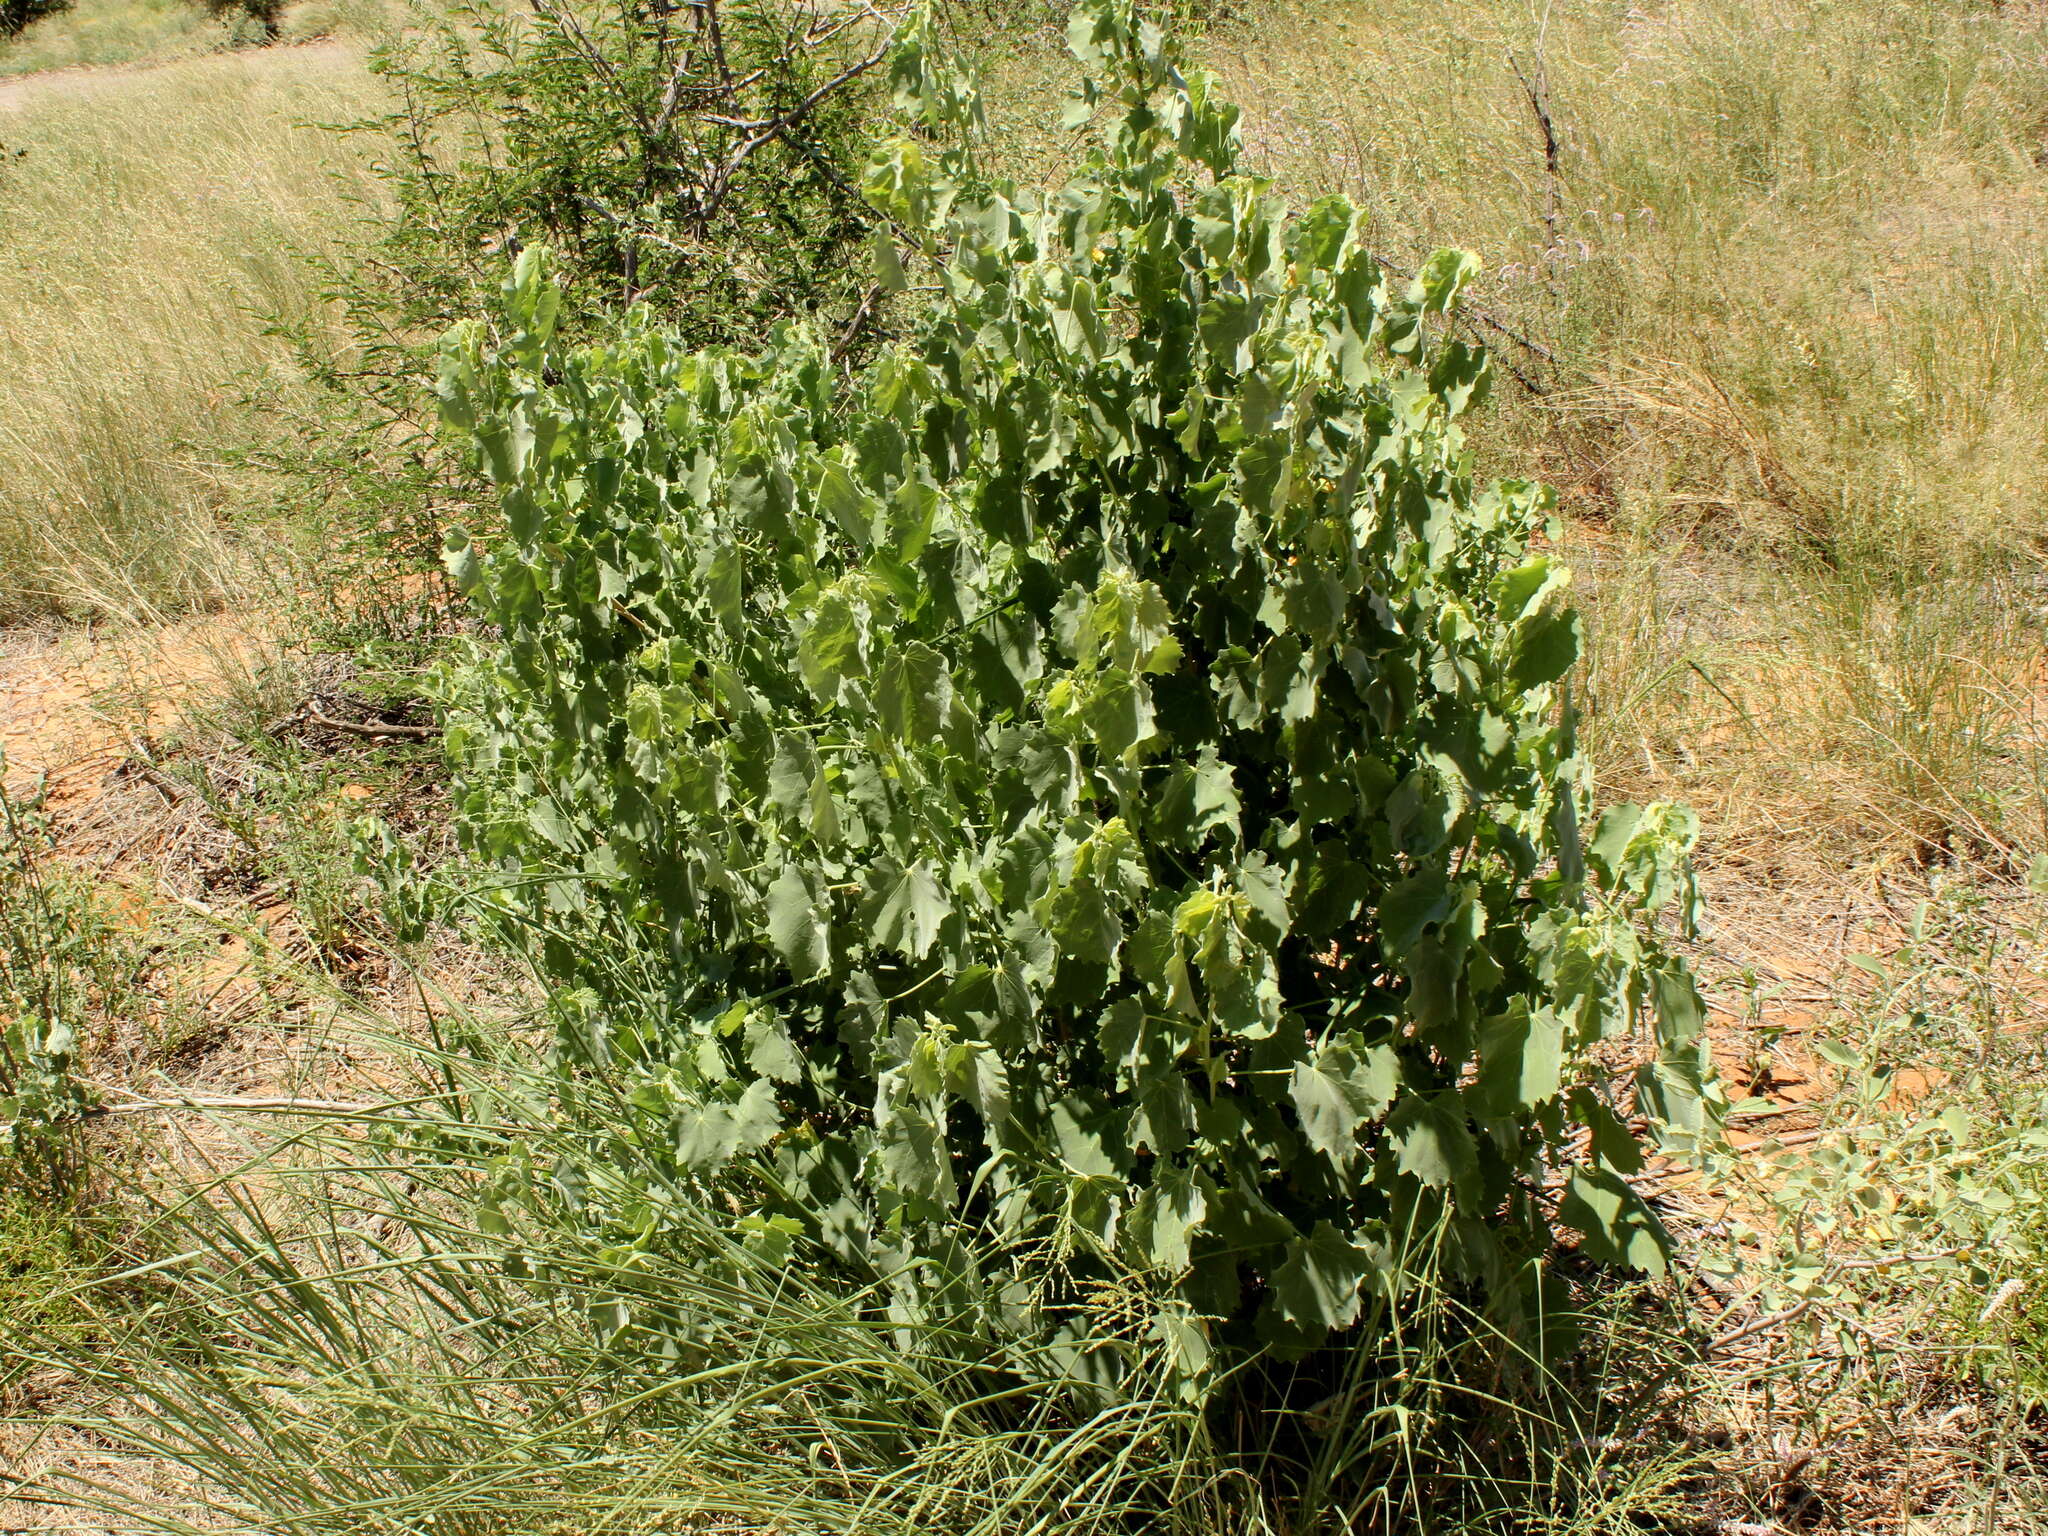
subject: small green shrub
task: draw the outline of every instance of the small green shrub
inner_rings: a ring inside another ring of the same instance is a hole
[[[132,1234],[124,1226],[120,1209],[100,1200],[51,1198],[49,1191],[27,1183],[0,1184],[0,1320],[0,1416],[18,1411],[23,1397],[33,1398],[33,1383],[24,1381],[42,1361],[22,1346],[31,1333],[87,1353],[105,1348],[105,1333],[98,1328],[93,1284],[132,1261]]]
[[[87,1005],[119,984],[109,921],[63,871],[50,867],[51,839],[47,823],[33,804],[16,801],[0,788],[0,1134],[0,1170],[52,1197],[74,1190],[87,1160],[83,1125],[94,1098],[76,1071]]]
[[[203,0],[204,8],[211,17],[224,24],[231,40],[237,45],[259,44],[274,41],[279,35],[284,0]]]
[[[984,179],[968,137],[976,99],[914,18],[896,48],[896,95],[927,127],[872,165],[868,194],[936,267],[936,298],[917,331],[841,392],[823,335],[791,326],[760,355],[699,351],[644,311],[617,341],[578,349],[556,340],[565,301],[535,250],[521,256],[498,334],[467,322],[447,342],[440,397],[503,495],[503,538],[450,538],[449,566],[498,635],[449,678],[457,815],[470,848],[504,877],[475,895],[554,981],[563,1095],[589,1151],[561,1180],[623,1245],[660,1245],[670,1214],[614,1169],[655,1157],[727,1199],[764,1243],[800,1238],[886,1292],[891,1316],[939,1320],[993,1365],[1097,1380],[1163,1357],[1185,1388],[1247,1350],[1305,1351],[1442,1278],[1512,1320],[1541,1310],[1540,1261],[1560,1220],[1598,1260],[1658,1267],[1662,1230],[1625,1181],[1640,1159],[1630,1115],[1684,1137],[1711,1102],[1695,984],[1644,919],[1691,913],[1690,816],[1669,806],[1612,810],[1584,840],[1590,785],[1559,690],[1579,647],[1563,569],[1528,549],[1550,497],[1531,483],[1473,484],[1461,419],[1485,392],[1487,358],[1446,334],[1471,257],[1442,251],[1407,285],[1386,278],[1341,198],[1293,215],[1235,167],[1235,115],[1124,0],[1088,0],[1071,31],[1105,133],[1075,180],[1044,199]],[[1651,1050],[1632,1076],[1608,1042],[1642,1028]],[[578,1085],[624,1078],[627,1116]],[[879,271],[901,283],[902,252],[881,244]]]

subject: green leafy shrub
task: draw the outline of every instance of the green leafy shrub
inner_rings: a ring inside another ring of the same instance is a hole
[[[204,7],[211,17],[226,24],[231,38],[238,44],[258,44],[273,41],[278,37],[284,0],[203,0]]]
[[[1019,1369],[1016,1346],[1055,1339],[1054,1368],[1106,1382],[1141,1351],[1195,1383],[1242,1348],[1309,1349],[1437,1275],[1485,1295],[1503,1318],[1532,1311],[1555,1214],[1598,1259],[1655,1268],[1663,1234],[1624,1179],[1639,1161],[1631,1114],[1683,1138],[1712,1106],[1696,987],[1644,918],[1692,915],[1687,813],[1619,807],[1582,838],[1591,791],[1559,690],[1579,647],[1563,569],[1528,548],[1551,503],[1534,484],[1473,485],[1460,420],[1486,389],[1487,359],[1446,332],[1471,257],[1444,251],[1410,284],[1391,283],[1363,246],[1360,214],[1339,198],[1292,215],[1235,166],[1235,114],[1123,0],[1089,0],[1071,30],[1105,133],[1074,181],[1044,198],[983,180],[971,146],[974,91],[940,62],[924,22],[906,25],[893,67],[898,97],[929,129],[873,164],[868,193],[937,266],[937,295],[915,335],[839,390],[825,336],[790,326],[760,355],[696,351],[645,313],[615,342],[575,349],[555,340],[564,301],[534,250],[521,256],[497,335],[472,321],[450,334],[439,394],[503,494],[503,538],[450,538],[450,569],[500,635],[449,677],[457,810],[468,845],[504,877],[476,894],[555,981],[563,1091],[573,1118],[582,1080],[630,1082],[630,1116],[588,1115],[589,1156],[560,1176],[627,1245],[660,1243],[664,1208],[605,1170],[653,1156],[723,1192],[763,1241],[801,1239]],[[1633,1073],[1615,1042],[1640,1030],[1651,1046]]]

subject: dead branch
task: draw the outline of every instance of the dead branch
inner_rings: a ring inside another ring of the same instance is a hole
[[[1543,217],[1547,232],[1547,246],[1554,248],[1558,240],[1558,209],[1561,172],[1561,148],[1550,107],[1547,79],[1547,63],[1544,48],[1539,39],[1535,62],[1534,79],[1526,72],[1513,50],[1508,53],[1508,61],[1527,98],[1542,135],[1546,172],[1546,197]]]
[[[304,711],[304,718],[310,723],[324,728],[369,738],[434,739],[442,733],[438,725],[416,725],[382,722],[350,722],[330,717],[308,703]]]

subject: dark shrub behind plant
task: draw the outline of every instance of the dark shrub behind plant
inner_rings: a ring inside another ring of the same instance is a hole
[[[62,10],[68,6],[69,0],[0,0],[0,38],[10,37],[19,33],[34,21]]]
[[[877,315],[860,250],[875,216],[857,190],[878,97],[867,77],[888,43],[888,27],[864,4],[822,7],[799,0],[540,0],[516,7],[457,0],[417,12],[406,29],[372,53],[371,67],[394,91],[395,109],[349,129],[379,171],[394,208],[365,245],[332,261],[326,276],[354,340],[346,350],[304,343],[301,360],[327,388],[317,414],[278,422],[280,440],[257,456],[282,469],[293,516],[319,525],[319,558],[353,625],[415,627],[418,595],[387,604],[392,572],[431,571],[446,518],[474,515],[480,488],[432,442],[419,387],[441,330],[490,301],[506,258],[528,242],[548,243],[572,299],[575,334],[597,336],[631,305],[647,305],[694,344],[758,345],[779,318],[813,314],[851,350]]]

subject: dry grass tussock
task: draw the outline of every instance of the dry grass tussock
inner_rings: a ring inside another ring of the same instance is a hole
[[[432,1040],[438,1016],[529,1009],[532,1000],[502,965],[447,935],[406,965],[359,941],[372,925],[348,868],[345,824],[368,806],[433,819],[433,794],[376,738],[314,727],[293,713],[309,701],[351,721],[366,712],[336,660],[311,667],[258,625],[202,616],[155,627],[0,630],[0,742],[5,788],[39,848],[52,923],[93,940],[80,985],[81,1066],[101,1106],[86,1132],[90,1155],[73,1204],[50,1206],[0,1187],[0,1312],[24,1328],[0,1340],[0,1530],[83,1532],[110,1528],[51,1491],[87,1482],[111,1498],[198,1530],[227,1529],[193,1466],[123,1444],[87,1423],[106,1396],[87,1363],[127,1331],[117,1316],[132,1291],[94,1292],[107,1276],[164,1257],[179,1211],[195,1198],[299,1233],[309,1215],[284,1194],[294,1128],[275,1113],[282,1104],[409,1101],[407,1044]],[[49,1349],[31,1359],[12,1350],[32,1333]]]
[[[1860,572],[1796,575],[1772,565],[1581,526],[1564,546],[1589,597],[1590,646],[1579,699],[1607,794],[1620,799],[1683,799],[1696,806],[1708,831],[1707,863],[1713,890],[1856,887],[1936,866],[2008,880],[2025,875],[2032,853],[2048,845],[2048,665],[2036,599],[2011,575],[1910,585]]]
[[[282,530],[237,525],[263,488],[230,457],[262,429],[246,398],[302,388],[289,346],[269,332],[272,321],[309,326],[317,344],[342,345],[301,251],[320,250],[342,234],[352,214],[346,199],[371,193],[368,179],[317,123],[358,117],[373,107],[372,86],[358,59],[343,49],[276,50],[193,59],[138,74],[112,88],[40,91],[0,111],[0,137],[11,154],[0,168],[0,307],[10,318],[6,411],[0,415],[0,623],[51,612],[98,612],[133,618],[218,605],[250,578],[247,544],[281,537]]]

